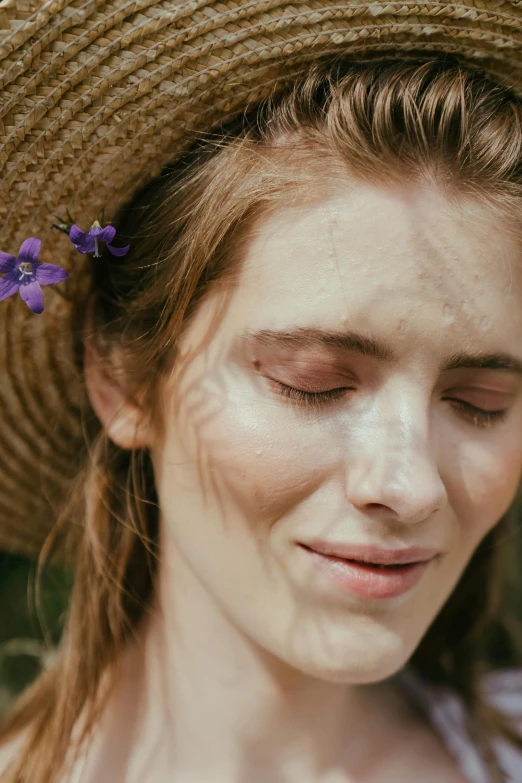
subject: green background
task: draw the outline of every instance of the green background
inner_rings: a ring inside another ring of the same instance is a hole
[[[42,615],[40,619],[35,607],[34,592],[36,569],[35,563],[23,557],[0,553],[0,715],[4,712],[15,696],[47,665],[52,662],[53,648],[59,639],[70,588],[72,583],[72,573],[64,569],[49,565],[44,568],[41,581],[42,591],[41,605]]]

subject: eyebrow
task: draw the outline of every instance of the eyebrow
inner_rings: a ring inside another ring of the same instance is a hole
[[[275,348],[286,348],[296,350],[307,350],[333,348],[373,358],[390,365],[396,364],[398,360],[391,346],[384,341],[355,331],[339,331],[305,327],[298,327],[286,330],[247,330],[243,335],[248,341]],[[440,371],[446,371],[463,368],[506,370],[522,375],[522,360],[506,352],[485,353],[476,351],[454,353],[443,364]]]

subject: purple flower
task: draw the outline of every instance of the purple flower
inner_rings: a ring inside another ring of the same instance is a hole
[[[116,256],[123,256],[128,252],[130,245],[120,248],[113,247],[109,243],[114,239],[116,232],[115,228],[109,224],[103,228],[96,219],[87,233],[81,231],[77,225],[73,224],[69,232],[69,236],[73,244],[78,251],[83,254],[94,253],[94,257],[100,257],[99,248],[99,242],[102,241],[106,243],[107,247],[112,254]]]
[[[0,251],[0,272],[4,274],[0,281],[0,300],[4,300],[19,291],[21,297],[32,311],[38,314],[42,313],[44,308],[44,300],[41,285],[47,285],[61,282],[68,277],[67,271],[59,266],[51,264],[38,262],[41,244],[40,238],[30,237],[23,242],[19,251],[18,258]]]

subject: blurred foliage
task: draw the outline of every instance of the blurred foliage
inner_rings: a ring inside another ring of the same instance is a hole
[[[41,576],[41,617],[37,612],[35,599],[36,563],[21,556],[0,553],[0,715],[17,694],[47,665],[52,661],[54,648],[60,637],[69,593],[72,583],[72,571],[53,565],[47,565],[43,568]]]

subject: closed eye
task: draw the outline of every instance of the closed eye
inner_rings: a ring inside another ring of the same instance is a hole
[[[509,409],[491,410],[486,410],[459,399],[446,398],[455,409],[466,417],[470,419],[472,424],[479,428],[488,428],[501,421],[506,417]]]
[[[272,378],[268,379],[274,384],[278,394],[303,406],[316,407],[340,400],[354,388],[346,387],[340,387],[322,391],[308,391],[287,385]],[[489,428],[505,419],[509,409],[491,410],[486,410],[462,400],[453,398],[446,398],[456,410],[471,422],[473,426],[484,429]]]
[[[317,407],[340,399],[345,396],[347,392],[354,390],[348,387],[342,387],[321,391],[307,391],[290,386],[274,379],[270,379],[276,386],[277,393],[286,398],[292,400],[305,406]]]

